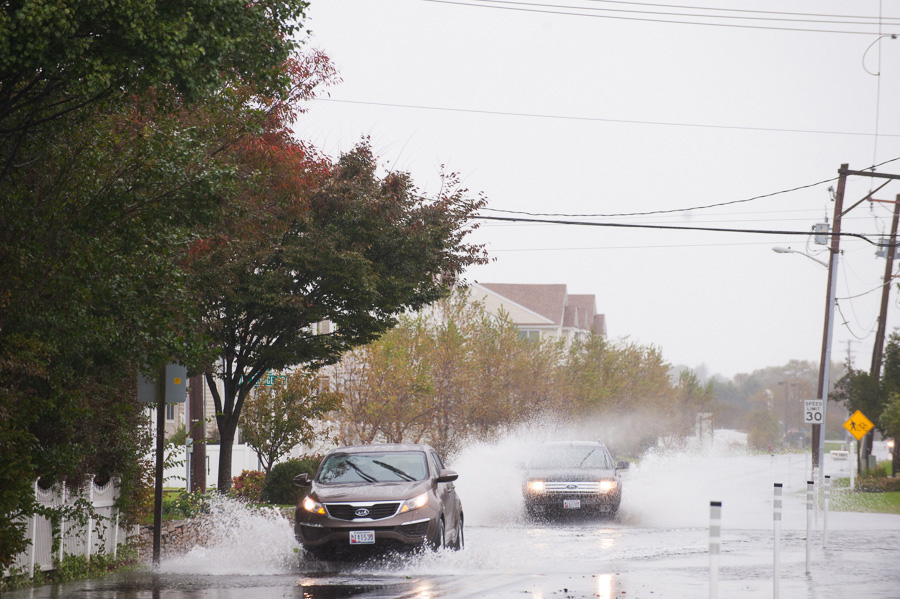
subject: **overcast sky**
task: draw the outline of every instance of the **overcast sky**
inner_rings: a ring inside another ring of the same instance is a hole
[[[796,191],[719,207],[641,216],[598,216],[568,219],[637,224],[805,231],[833,216],[828,188],[842,163],[859,170],[900,156],[900,40],[877,35],[900,32],[900,7],[896,2],[734,1],[695,0],[691,8],[594,0],[453,1],[405,0],[312,0],[307,26],[313,31],[310,44],[330,54],[344,81],[314,103],[296,126],[297,134],[333,156],[368,135],[387,166],[411,172],[424,192],[436,192],[441,164],[460,173],[467,188],[489,198],[488,215],[610,215],[677,210],[743,200],[801,187]],[[801,254],[775,254],[773,246],[789,247],[827,261],[827,250],[803,236],[485,222],[471,239],[485,244],[494,262],[468,271],[469,281],[509,283],[565,283],[570,293],[596,295],[598,311],[606,315],[609,335],[659,347],[669,362],[728,376],[798,359],[818,362],[821,349],[827,270]],[[844,238],[838,278],[833,360],[844,361],[850,352],[856,367],[869,369],[885,262],[864,239]],[[889,233],[892,205],[863,203],[845,216],[843,230],[873,236]],[[845,208],[863,198],[873,186],[869,177],[848,180]],[[891,299],[888,331],[900,323],[896,288]],[[893,200],[900,191],[900,181],[877,192],[876,198]],[[900,174],[900,159],[877,170]],[[717,25],[665,23],[661,20]]]

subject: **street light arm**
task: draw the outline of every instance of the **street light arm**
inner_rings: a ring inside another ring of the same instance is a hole
[[[777,253],[784,254],[793,253],[798,254],[804,256],[813,261],[821,265],[826,268],[829,267],[828,263],[818,259],[802,251],[794,250],[790,248],[778,247],[773,247],[772,250]]]

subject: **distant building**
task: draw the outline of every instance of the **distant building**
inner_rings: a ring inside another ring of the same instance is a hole
[[[595,295],[568,294],[566,284],[519,284],[475,283],[470,288],[471,300],[482,302],[489,314],[499,315],[502,309],[518,327],[523,338],[550,338],[564,339],[568,345],[577,339],[584,339],[592,332],[606,336],[605,315],[597,313]]]

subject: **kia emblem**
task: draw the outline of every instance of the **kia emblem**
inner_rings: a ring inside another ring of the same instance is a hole
[[[570,484],[565,488],[570,489],[577,489],[577,485],[575,484]]]
[[[360,508],[355,511],[355,515],[359,517],[364,517],[369,516],[370,512],[368,509],[364,508]]]

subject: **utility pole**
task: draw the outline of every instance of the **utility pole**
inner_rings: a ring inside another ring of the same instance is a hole
[[[876,385],[880,380],[883,352],[886,329],[887,313],[889,302],[891,282],[893,277],[893,266],[898,228],[898,222],[900,222],[900,195],[897,195],[894,205],[894,211],[886,261],[878,326],[875,339],[870,374]],[[871,452],[874,434],[870,434],[863,438],[864,447],[862,455],[867,457]],[[898,447],[895,439],[895,446],[892,452],[893,472],[897,472],[896,468],[898,464]]]
[[[835,210],[834,229],[832,233],[831,259],[829,263],[828,298],[826,306],[825,329],[823,336],[823,347],[818,386],[818,398],[823,399],[827,416],[827,399],[828,373],[830,365],[830,350],[833,315],[832,309],[835,295],[834,289],[840,233],[840,217],[867,200],[895,204],[895,223],[897,219],[897,203],[900,203],[900,195],[897,202],[871,199],[874,194],[892,181],[900,179],[900,175],[878,172],[873,169],[861,171],[849,170],[848,164],[842,164],[839,170],[839,179]],[[882,184],[851,206],[845,211],[841,211],[847,176],[857,176],[886,180]],[[882,315],[879,320],[880,342],[876,342],[873,357],[872,375],[876,375],[875,382],[880,378],[881,353],[883,348],[884,331],[881,327],[886,327],[886,305],[888,300],[883,291],[882,304]],[[813,424],[813,448],[813,468],[819,467],[824,449],[824,436],[819,425]],[[865,439],[862,444],[864,457],[868,456],[865,448],[872,448]],[[892,240],[896,234],[896,225],[892,225]],[[820,467],[820,482],[824,484],[824,475]],[[889,279],[885,286],[889,289]],[[823,424],[827,420],[823,416]]]
[[[827,420],[827,403],[833,326],[833,322],[838,260],[840,248],[841,218],[843,214],[843,202],[846,184],[848,164],[841,164],[835,200],[834,214],[828,270],[827,290],[821,358],[817,389],[817,398],[823,400],[823,424],[812,424],[812,467],[814,471],[818,468],[820,483],[824,483],[824,473],[821,466],[824,449],[824,436],[823,425]]]
[[[189,385],[190,407],[187,430],[192,441],[191,446],[192,450],[191,461],[191,488],[187,491],[192,492],[198,491],[202,493],[206,493],[206,467],[204,395],[203,391],[204,375],[197,375],[190,378]]]

